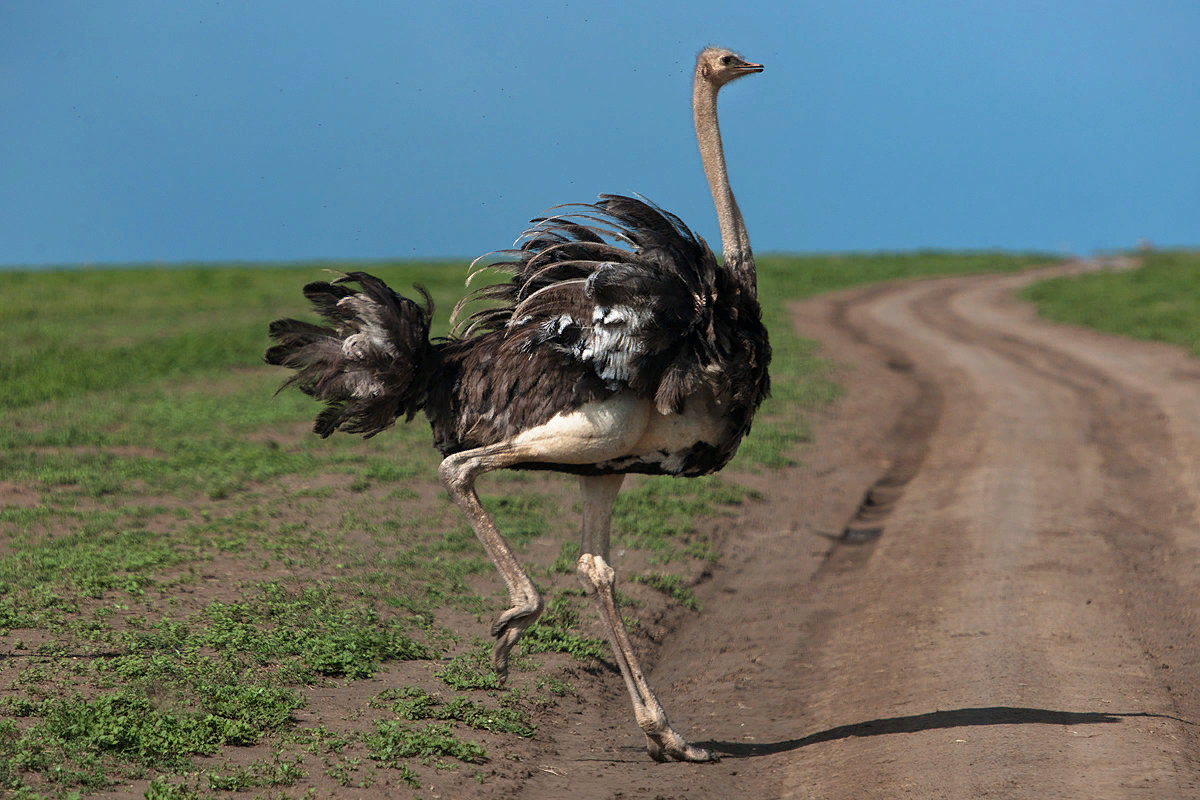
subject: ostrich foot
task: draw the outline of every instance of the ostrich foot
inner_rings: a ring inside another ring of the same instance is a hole
[[[652,759],[661,763],[672,760],[698,763],[719,761],[719,756],[709,750],[688,744],[682,737],[668,729],[665,733],[653,734],[647,733],[647,750]]]
[[[525,631],[541,614],[545,606],[540,596],[534,594],[532,600],[525,597],[524,601],[502,613],[491,627],[491,635],[496,638],[492,657],[493,667],[501,684],[506,682],[508,674],[508,664],[509,652],[519,640]]]
[[[614,655],[630,695],[636,720],[647,738],[647,750],[652,759],[661,762],[672,760],[694,762],[716,761],[717,757],[708,750],[690,745],[672,729],[665,712],[649,686],[638,662],[616,606],[615,597],[615,573],[600,555],[584,553],[578,561],[577,570],[585,588],[591,593],[597,610],[605,626]]]

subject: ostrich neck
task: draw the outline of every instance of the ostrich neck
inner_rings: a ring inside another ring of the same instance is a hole
[[[725,264],[749,292],[752,298],[756,297],[756,267],[746,227],[730,186],[717,115],[717,88],[697,73],[694,87],[693,106],[696,133],[705,173],[709,183],[721,231]]]

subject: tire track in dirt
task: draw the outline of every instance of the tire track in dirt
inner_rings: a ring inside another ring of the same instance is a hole
[[[829,322],[856,342],[878,352],[887,368],[906,376],[916,392],[899,411],[895,421],[883,440],[890,454],[890,464],[882,475],[871,484],[858,507],[839,535],[837,543],[851,546],[831,548],[822,567],[823,572],[856,569],[866,563],[895,505],[902,497],[905,489],[921,468],[942,412],[943,394],[936,380],[919,367],[901,350],[886,340],[874,340],[866,330],[848,320],[851,298],[838,298],[833,304]],[[890,287],[883,286],[855,296],[853,303],[859,304],[890,291]]]
[[[545,769],[522,788],[522,797],[704,797],[887,798],[1196,796],[1200,655],[1195,635],[1200,605],[1200,408],[1196,365],[1175,349],[1044,323],[1011,294],[1026,283],[1083,267],[1070,265],[1028,273],[891,284],[815,298],[796,309],[797,326],[837,364],[846,395],[816,422],[816,442],[802,453],[804,464],[755,483],[766,497],[725,528],[724,559],[699,592],[705,613],[685,620],[658,653],[651,679],[672,719],[689,738],[724,755],[715,765],[649,764],[618,690],[549,737]]]

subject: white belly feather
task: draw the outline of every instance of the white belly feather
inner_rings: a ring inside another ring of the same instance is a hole
[[[522,432],[511,441],[513,446],[529,454],[529,461],[566,464],[596,464],[600,466],[620,467],[636,462],[661,464],[666,472],[678,472],[683,454],[698,443],[717,445],[728,433],[728,425],[710,393],[704,392],[689,397],[682,413],[662,415],[656,410],[652,400],[637,397],[630,392],[621,392],[605,400],[586,404],[570,412],[560,413],[544,424]]]

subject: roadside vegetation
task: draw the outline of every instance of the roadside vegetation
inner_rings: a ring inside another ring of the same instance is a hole
[[[1040,315],[1053,321],[1086,326],[1108,333],[1184,346],[1193,356],[1200,356],[1200,251],[1149,251],[1135,256],[1143,263],[1139,269],[1101,272],[1040,282],[1025,289],[1024,296],[1035,304]]]
[[[316,406],[297,391],[272,396],[282,375],[261,363],[267,323],[278,316],[309,315],[299,288],[328,269],[369,269],[401,291],[423,283],[437,302],[436,333],[443,333],[466,271],[458,264],[335,264],[99,269],[7,273],[0,317],[0,795],[27,798],[117,793],[152,798],[341,796],[351,787],[423,796],[421,787],[483,784],[518,775],[542,724],[552,724],[615,671],[573,569],[578,555],[574,482],[542,474],[500,474],[481,481],[482,497],[548,599],[547,612],[521,643],[509,685],[502,688],[491,670],[487,625],[507,601],[502,583],[463,519],[436,483],[437,455],[420,420],[367,441],[345,435],[321,441],[309,432]],[[831,401],[839,391],[815,344],[791,334],[786,304],[815,293],[878,280],[1013,269],[1047,260],[1038,255],[929,253],[760,258],[760,291],[774,349],[773,394],[733,465],[723,475],[693,480],[631,479],[614,515],[620,602],[636,639],[645,647],[673,615],[702,613],[694,588],[721,551],[716,531],[756,498],[737,475],[786,468],[808,436],[806,411]]]

